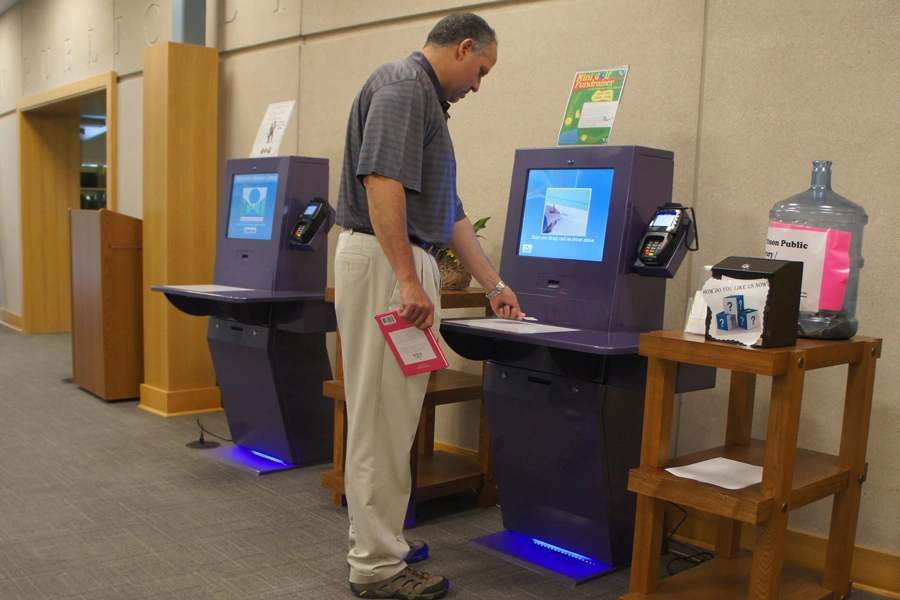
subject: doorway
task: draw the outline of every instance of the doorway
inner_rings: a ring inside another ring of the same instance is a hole
[[[18,103],[21,197],[23,288],[22,330],[28,334],[71,331],[71,268],[69,222],[68,210],[82,208],[82,136],[83,122],[105,122],[105,162],[103,188],[106,208],[116,211],[116,72],[98,76],[23,99]],[[100,183],[99,172],[97,179],[85,183]],[[96,194],[98,185],[93,187]]]

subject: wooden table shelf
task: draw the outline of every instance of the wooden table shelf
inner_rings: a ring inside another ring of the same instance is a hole
[[[706,512],[752,524],[758,524],[771,518],[774,508],[774,497],[761,493],[761,483],[737,491],[676,476],[663,469],[652,467],[640,467],[630,471],[629,490],[678,504],[689,505]],[[849,477],[849,470],[838,467],[838,457],[809,450],[797,449],[793,480],[789,503],[792,510],[834,494],[847,488]],[[765,441],[752,439],[749,445],[722,446],[672,459],[667,466],[672,467],[688,465],[719,457],[759,466],[764,465]]]
[[[630,593],[624,597],[630,600],[655,600],[659,598],[670,600],[721,600],[731,598],[748,598],[748,582],[752,564],[752,555],[748,552],[742,552],[739,557],[731,560],[712,560],[661,581],[658,590],[653,594]],[[834,593],[813,582],[819,574],[815,570],[790,564],[784,566],[781,582],[779,598],[794,600],[832,600]]]
[[[418,429],[410,458],[413,489],[405,523],[407,528],[415,525],[415,507],[417,503],[475,489],[478,506],[485,507],[495,506],[497,497],[496,484],[485,411],[482,403],[479,430],[479,447],[477,452],[452,452],[434,448],[435,406],[482,399],[483,390],[483,376],[451,369],[445,369],[430,373]],[[321,485],[332,491],[334,505],[344,504],[344,466],[346,462],[346,411],[340,336],[338,331],[337,343],[335,379],[323,383],[323,395],[335,400],[334,450],[333,469],[321,475]],[[441,309],[484,308],[487,314],[491,313],[490,305],[480,287],[466,290],[442,290]],[[326,288],[326,301],[333,302],[334,288]]]
[[[654,332],[640,336],[639,354],[649,357],[641,465],[630,472],[628,489],[638,494],[630,590],[624,600],[716,600],[729,599],[774,600],[781,597],[796,600],[820,600],[850,597],[849,577],[861,492],[866,473],[865,457],[876,362],[881,353],[881,339],[858,337],[846,341],[800,340],[792,347],[759,349],[712,341],[679,332]],[[725,445],[676,458],[670,457],[676,369],[679,362],[731,369]],[[847,364],[848,368],[839,455],[833,455],[797,448],[803,386],[806,371]],[[707,512],[718,517],[714,560],[659,582],[659,569],[665,501]],[[784,565],[788,515],[792,510],[829,496],[834,498],[824,573]],[[763,467],[762,482],[737,491],[674,476],[666,471],[666,467],[693,464],[718,456]],[[766,440],[750,438],[757,374],[773,377]],[[756,526],[756,540],[752,554],[740,551],[740,535],[742,522]]]

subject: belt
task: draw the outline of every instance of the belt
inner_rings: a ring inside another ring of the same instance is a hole
[[[410,243],[424,249],[429,254],[436,258],[443,249],[435,245],[423,241],[415,236],[409,236]],[[360,233],[368,235],[376,235],[372,229],[364,228],[352,228],[349,230],[356,233]]]

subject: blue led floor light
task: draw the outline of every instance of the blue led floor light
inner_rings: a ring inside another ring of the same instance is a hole
[[[508,530],[499,532],[470,540],[469,545],[474,548],[528,569],[551,577],[573,587],[621,568],[613,566],[544,541]]]
[[[203,450],[199,452],[205,456],[255,475],[262,475],[299,467],[298,466],[267,454],[237,445],[225,445],[218,448]]]
[[[283,466],[289,467],[294,466],[292,464],[272,456],[263,453],[255,450],[249,450],[252,454],[261,458],[274,462]]]

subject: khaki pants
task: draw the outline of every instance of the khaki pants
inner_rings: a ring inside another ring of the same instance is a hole
[[[390,577],[405,568],[404,558],[409,549],[402,530],[411,488],[410,453],[417,428],[429,374],[405,377],[381,332],[373,316],[400,308],[399,286],[392,269],[375,236],[345,230],[340,234],[335,257],[335,307],[342,344],[345,395],[348,419],[345,486],[350,522],[350,581],[354,583],[373,583]],[[440,322],[440,277],[435,260],[421,248],[412,246],[413,256],[423,287],[435,305],[434,331],[437,335]]]

